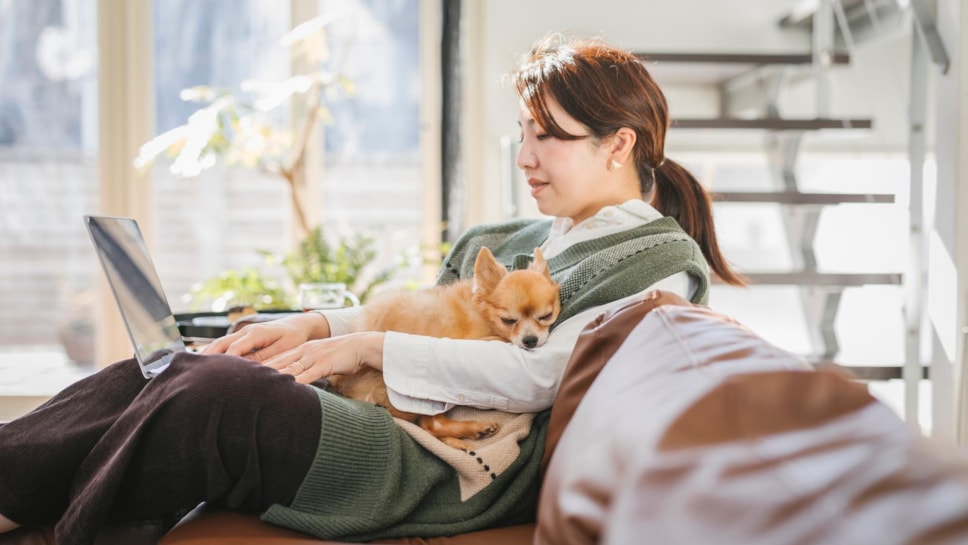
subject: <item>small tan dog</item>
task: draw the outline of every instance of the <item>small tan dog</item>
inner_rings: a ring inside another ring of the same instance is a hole
[[[362,311],[357,331],[391,331],[444,338],[499,340],[507,341],[526,349],[532,349],[544,343],[560,311],[559,286],[552,279],[540,249],[535,250],[534,261],[527,269],[510,272],[496,260],[487,248],[482,247],[476,259],[474,278],[422,290],[387,293],[367,303]],[[493,435],[500,427],[495,423],[453,420],[442,414],[431,416],[402,412],[391,405],[381,372],[371,369],[366,369],[354,374],[329,377],[333,390],[345,397],[366,401],[387,408],[393,416],[416,423],[448,445],[466,450],[470,447],[460,439],[480,439]]]

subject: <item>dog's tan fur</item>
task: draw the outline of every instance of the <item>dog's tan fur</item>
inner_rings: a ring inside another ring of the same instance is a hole
[[[476,260],[474,278],[424,290],[391,292],[368,302],[361,314],[357,331],[389,331],[456,339],[487,339],[508,341],[527,349],[542,345],[547,339],[549,329],[560,311],[559,287],[552,279],[540,249],[536,249],[534,261],[528,269],[509,272],[496,260],[487,248],[481,248]],[[399,411],[390,403],[382,373],[371,368],[355,374],[330,377],[330,383],[334,390],[345,397],[367,401],[387,408],[393,416],[416,423],[446,443],[457,448],[470,448],[461,439],[481,439],[494,434],[498,429],[497,423],[452,420],[442,414],[427,416]]]

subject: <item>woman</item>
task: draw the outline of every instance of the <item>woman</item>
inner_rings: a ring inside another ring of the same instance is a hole
[[[527,267],[533,248],[540,246],[561,289],[562,312],[545,346],[530,352],[502,342],[438,339],[393,333],[348,333],[355,310],[309,313],[246,328],[214,342],[202,355],[180,355],[162,376],[145,383],[131,362],[120,362],[65,390],[38,410],[0,428],[0,529],[54,522],[60,543],[86,543],[109,520],[177,514],[204,501],[261,513],[265,520],[332,539],[357,540],[413,535],[446,535],[533,519],[547,414],[568,358],[582,328],[599,313],[658,287],[699,303],[708,298],[709,268],[726,283],[742,284],[717,249],[708,195],[695,178],[663,153],[668,114],[664,95],[633,55],[597,41],[566,43],[555,37],[540,41],[510,77],[521,99],[519,167],[523,170],[538,208],[554,221],[523,220],[473,228],[460,239],[445,260],[438,282],[448,282],[471,275],[478,248],[485,245],[509,268]],[[450,450],[393,421],[383,409],[304,386],[331,374],[351,372],[364,366],[383,370],[393,403],[401,410],[428,414],[456,408],[498,409],[505,415],[500,435],[472,453]]]

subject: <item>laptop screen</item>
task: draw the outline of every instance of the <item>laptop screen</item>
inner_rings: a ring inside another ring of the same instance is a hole
[[[136,356],[146,377],[152,376],[168,365],[172,355],[186,350],[185,346],[139,227],[135,220],[128,218],[85,216],[89,232],[132,342]]]

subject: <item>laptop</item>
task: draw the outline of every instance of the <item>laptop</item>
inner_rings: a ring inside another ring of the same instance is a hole
[[[137,361],[146,380],[152,378],[167,368],[175,354],[187,351],[186,347],[154,266],[141,231],[136,221],[131,218],[86,215],[84,220],[131,341]]]

